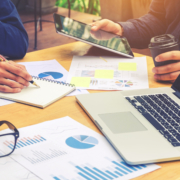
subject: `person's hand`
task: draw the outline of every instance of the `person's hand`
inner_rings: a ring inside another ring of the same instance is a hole
[[[102,19],[104,20],[97,21],[91,24],[92,28],[91,26],[91,34],[93,38],[100,40],[105,40],[110,39],[116,36],[117,35],[122,36],[123,30],[121,26],[119,24],[115,23],[112,21],[106,19]],[[110,32],[110,33],[107,33],[102,31],[98,31],[99,29],[109,32]],[[111,33],[112,33],[113,34],[109,34]]]
[[[156,67],[155,67],[151,70],[155,73],[154,77],[156,80],[165,81],[169,81],[173,83],[176,79],[180,73],[180,51],[169,51],[171,52],[167,52],[159,55],[154,59],[158,62],[161,62],[169,60],[177,60],[177,63],[172,63],[167,65]]]
[[[7,61],[9,62],[0,62],[0,92],[4,92],[15,93],[20,92],[24,87],[25,86],[29,86],[29,82],[27,82],[32,80],[32,78],[28,73],[26,70],[25,66],[18,64],[12,61]]]

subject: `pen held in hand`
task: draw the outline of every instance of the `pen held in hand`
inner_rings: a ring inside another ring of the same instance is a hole
[[[0,62],[8,62],[8,61],[4,56],[0,55]],[[40,88],[40,86],[36,84],[32,79],[30,82],[29,80],[30,83]]]
[[[40,88],[39,84],[38,86],[33,80],[28,82],[30,82],[30,83]]]

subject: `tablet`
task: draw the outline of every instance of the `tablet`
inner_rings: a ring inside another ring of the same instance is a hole
[[[57,33],[66,36],[83,42],[109,51],[122,55],[126,57],[133,58],[134,56],[127,40],[125,37],[121,37],[112,33],[107,32],[102,30],[99,30],[95,32],[91,30],[91,25],[85,24],[81,22],[72,19],[58,14],[54,14],[54,19],[56,30]]]

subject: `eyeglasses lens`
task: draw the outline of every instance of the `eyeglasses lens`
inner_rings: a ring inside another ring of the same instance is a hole
[[[0,157],[3,156],[10,154],[13,150],[15,145],[15,137],[12,135],[6,135],[4,136],[0,136]]]

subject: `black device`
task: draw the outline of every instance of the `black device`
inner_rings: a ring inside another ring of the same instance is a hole
[[[149,46],[149,48],[151,52],[152,58],[153,56],[154,63],[156,67],[159,66],[167,65],[168,64],[178,62],[175,60],[170,60],[162,62],[156,62],[155,59],[158,55],[166,52],[177,50],[179,50],[179,46],[178,43],[173,35],[169,34],[163,34],[165,35],[156,36],[151,39]]]
[[[95,32],[91,31],[91,25],[85,24],[81,22],[75,20],[58,14],[54,14],[54,19],[56,31],[59,34],[75,39],[99,48],[127,57],[132,58],[134,57],[131,48],[126,38],[125,37],[121,37],[112,33],[107,32],[102,30],[99,30]]]

